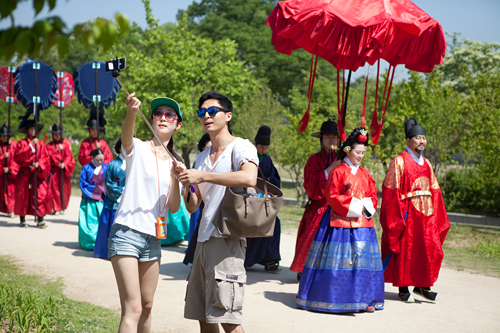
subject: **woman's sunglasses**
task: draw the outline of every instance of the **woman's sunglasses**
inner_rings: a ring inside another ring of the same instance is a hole
[[[211,106],[213,107],[206,108],[202,108],[196,111],[199,118],[204,117],[207,112],[208,112],[209,115],[212,116],[216,115],[219,111],[226,112],[226,113],[230,111],[227,110],[216,106]]]
[[[152,118],[156,120],[160,120],[164,115],[166,120],[166,121],[171,123],[178,119],[178,117],[176,113],[170,111],[164,112],[158,110],[154,110],[152,114]]]

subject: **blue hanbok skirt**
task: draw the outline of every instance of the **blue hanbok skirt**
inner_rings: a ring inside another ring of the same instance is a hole
[[[103,208],[99,221],[99,225],[94,250],[94,257],[98,258],[102,258],[109,259],[108,254],[108,246],[109,236],[116,212],[116,210],[111,209]],[[108,198],[104,199],[108,201]]]
[[[348,228],[330,227],[330,208],[329,206],[323,217],[307,257],[300,281],[296,303],[299,308],[324,312],[357,312],[366,310],[370,305],[378,310],[382,310],[384,306],[384,280],[381,256],[374,228]]]

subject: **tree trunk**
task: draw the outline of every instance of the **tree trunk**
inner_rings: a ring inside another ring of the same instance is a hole
[[[191,168],[190,157],[189,157],[191,150],[192,152],[192,147],[188,146],[184,146],[180,149],[182,149],[182,157],[184,161],[184,163],[189,170]]]

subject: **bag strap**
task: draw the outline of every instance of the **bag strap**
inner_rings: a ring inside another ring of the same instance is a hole
[[[264,200],[266,211],[266,215],[267,217],[270,213],[269,202],[269,195],[268,191],[267,182],[264,175],[262,170],[261,170],[260,166],[256,165],[260,173],[264,186]],[[245,214],[248,214],[247,210],[248,206],[247,200],[248,196],[247,187],[243,187],[244,192],[245,210]],[[233,159],[235,143],[232,148],[231,157],[231,172],[235,171],[234,170],[233,167],[234,157]],[[250,163],[254,163],[252,162],[250,161]]]

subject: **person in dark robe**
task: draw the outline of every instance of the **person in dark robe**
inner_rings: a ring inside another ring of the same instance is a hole
[[[104,154],[104,163],[108,164],[113,158],[112,153],[108,145],[105,141],[101,139],[97,140],[98,134],[97,124],[97,120],[93,119],[89,119],[87,122],[87,128],[86,128],[89,132],[89,137],[81,142],[78,158],[79,162],[83,167],[91,162],[92,158],[90,154],[92,150],[98,148],[102,150]]]
[[[50,206],[49,211],[57,214],[67,209],[71,194],[71,176],[74,171],[76,163],[71,150],[71,144],[68,140],[63,138],[62,135],[67,132],[61,130],[61,125],[56,122],[48,132],[52,134],[52,140],[46,145],[51,161],[51,168],[49,182],[49,186],[50,198],[49,202]],[[61,190],[64,190],[64,194],[62,194]],[[60,186],[62,182],[64,186]]]
[[[338,129],[336,123],[331,120],[324,121],[319,132],[312,133],[311,136],[320,139],[321,148],[320,152],[311,155],[306,163],[304,170],[304,187],[309,199],[305,207],[304,213],[299,226],[296,244],[295,255],[290,270],[296,272],[299,281],[308,252],[315,236],[322,218],[325,213],[328,206],[325,195],[325,189],[329,173],[342,162],[337,160],[337,156],[336,152],[338,139]]]
[[[118,155],[115,159],[110,162],[107,169],[105,179],[106,196],[104,202],[104,207],[100,216],[98,230],[94,250],[94,257],[109,259],[108,246],[108,242],[111,229],[119,202],[124,189],[126,176],[126,162],[121,151],[121,138],[115,143],[115,151]]]
[[[108,165],[104,162],[104,154],[102,150],[98,148],[91,152],[92,159],[90,163],[84,166],[80,175],[80,188],[82,192],[82,198],[80,206],[78,223],[79,229],[79,241],[80,247],[84,250],[94,250],[95,243],[97,235],[99,223],[99,218],[102,212],[104,204],[104,199],[106,195],[105,178]]]
[[[274,232],[272,237],[258,238],[247,238],[247,248],[245,260],[245,267],[250,267],[256,264],[264,265],[265,271],[275,272],[279,271],[279,262],[281,259],[279,246],[280,248],[281,225],[278,217],[276,217]],[[278,172],[269,155],[265,154],[270,145],[271,129],[264,125],[259,128],[254,140],[254,144],[256,147],[259,160],[259,168],[262,170],[265,180],[281,189],[281,180]],[[258,177],[263,178],[259,172]]]
[[[17,142],[11,138],[12,134],[7,123],[5,123],[0,129],[0,150],[1,154],[0,159],[0,190],[2,201],[0,208],[0,212],[6,213],[10,217],[14,217],[15,193],[15,185],[17,174],[19,170],[19,166],[14,159]]]
[[[399,287],[398,298],[404,302],[413,303],[414,299],[408,287],[414,286],[413,292],[429,300],[434,301],[438,300],[438,293],[431,290],[438,277],[442,261],[444,256],[442,247],[450,226],[441,191],[430,162],[423,156],[427,141],[424,128],[415,119],[411,118],[404,121],[407,146],[403,152],[392,160],[383,183],[380,222],[383,229],[382,240],[382,257],[386,266],[385,275],[385,281]]]
[[[27,227],[25,219],[26,215],[36,215],[37,227],[41,228],[45,228],[44,216],[49,212],[48,209],[50,196],[46,180],[50,173],[50,158],[45,145],[37,136],[44,125],[39,123],[35,126],[35,120],[28,120],[20,124],[19,132],[26,133],[26,138],[21,140],[17,143],[16,152],[14,160],[20,167],[16,180],[16,199],[14,209],[14,213],[20,217],[20,227]],[[36,213],[35,210],[35,187],[36,189]]]

